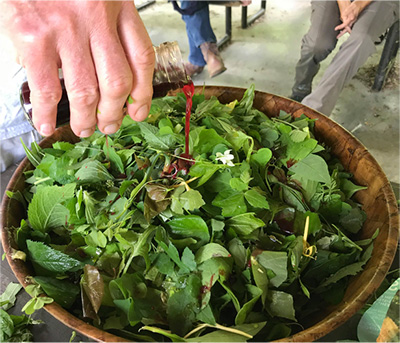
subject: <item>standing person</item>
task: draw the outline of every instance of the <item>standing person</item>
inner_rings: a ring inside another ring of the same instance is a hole
[[[378,40],[379,36],[398,19],[399,5],[398,1],[365,1],[357,0],[321,1],[311,1],[311,27],[302,40],[301,56],[296,66],[295,82],[292,91],[291,98],[319,111],[325,114],[330,115],[344,86],[356,73],[359,67],[361,67],[375,50],[374,42]],[[312,91],[312,82],[320,67],[320,63],[334,50],[338,39],[346,33],[350,33],[349,37],[342,45],[325,72],[318,86]]]
[[[214,77],[220,74],[226,70],[226,68],[218,50],[216,37],[211,26],[209,11],[209,5],[207,1],[192,1],[182,1],[180,8],[175,0],[173,3],[174,9],[181,13],[183,21],[185,22],[190,51],[188,60],[185,64],[185,69],[188,76],[193,76],[201,73],[206,65],[207,65],[209,76]]]

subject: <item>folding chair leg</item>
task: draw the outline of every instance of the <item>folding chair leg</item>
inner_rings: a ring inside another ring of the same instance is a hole
[[[382,88],[386,78],[392,67],[399,48],[399,21],[396,21],[391,27],[386,38],[386,40],[377,70],[372,90],[376,91],[380,91]]]

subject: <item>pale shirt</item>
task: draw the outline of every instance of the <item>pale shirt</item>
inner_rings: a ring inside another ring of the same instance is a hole
[[[29,147],[33,141],[38,141],[42,138],[32,127],[25,117],[20,103],[19,90],[23,82],[26,81],[26,74],[24,69],[15,62],[13,53],[9,43],[0,35],[0,172],[4,171],[11,165],[19,162],[25,155],[20,139]]]

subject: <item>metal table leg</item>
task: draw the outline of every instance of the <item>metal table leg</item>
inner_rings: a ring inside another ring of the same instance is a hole
[[[244,29],[245,29],[249,26],[256,20],[264,14],[266,10],[266,0],[262,0],[261,3],[261,7],[258,12],[257,12],[249,18],[247,18],[247,6],[242,6],[241,26],[243,30]]]
[[[221,39],[217,41],[217,45],[220,50],[225,44],[226,44],[231,41],[232,31],[232,8],[229,6],[226,7],[225,22],[225,34]]]

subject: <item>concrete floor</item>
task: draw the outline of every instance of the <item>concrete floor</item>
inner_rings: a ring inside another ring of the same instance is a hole
[[[253,82],[258,90],[285,96],[290,95],[294,77],[295,66],[300,54],[301,38],[309,28],[310,8],[310,0],[268,0],[266,14],[246,30],[241,29],[241,7],[232,7],[232,42],[223,48],[221,53],[228,71],[212,79],[208,77],[206,69],[193,79],[195,84],[247,87]],[[360,79],[364,78],[363,72],[370,67],[378,64],[383,44],[377,46],[377,52],[370,57],[365,66],[353,80],[345,87],[330,118],[351,132],[365,145],[380,164],[391,182],[399,184],[399,89],[398,85],[387,88],[376,94]],[[179,13],[174,11],[171,4],[164,1],[158,1],[153,5],[143,10],[140,14],[154,44],[157,45],[165,41],[178,41],[185,59],[188,55],[188,43],[184,23],[180,18]],[[217,38],[221,38],[225,31],[225,6],[211,5],[210,10],[211,23]],[[336,49],[321,65],[321,69],[314,81],[314,86],[318,83],[324,71],[335,54]],[[247,10],[250,16],[260,8],[260,0],[254,0]],[[342,37],[338,43],[336,50],[346,38]]]

